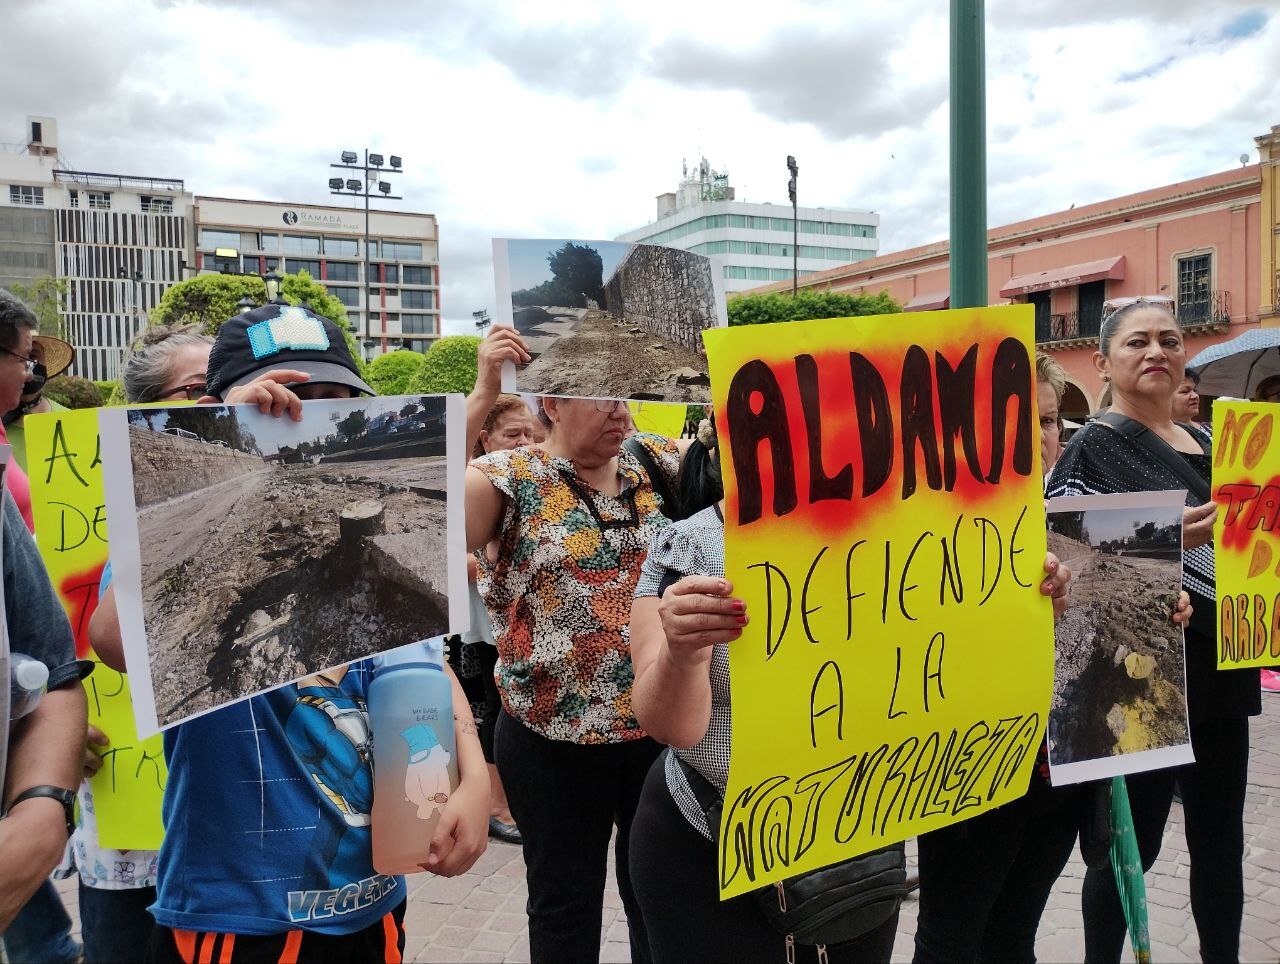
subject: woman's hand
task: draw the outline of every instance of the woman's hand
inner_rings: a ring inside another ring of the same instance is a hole
[[[732,597],[732,585],[728,580],[699,576],[686,576],[665,590],[659,608],[659,614],[666,640],[667,651],[675,662],[682,665],[703,665],[711,659],[711,646],[719,643],[728,643],[740,637],[749,620],[744,600]]]
[[[531,360],[526,343],[514,328],[502,327],[492,327],[488,335],[479,345],[477,356],[477,377],[474,390],[486,397],[491,395],[495,397],[501,390],[501,374],[504,361],[510,361],[516,364],[524,364]]]
[[[487,770],[482,770],[478,776],[463,778],[442,809],[431,843],[427,860],[421,865],[423,869],[440,876],[449,877],[464,873],[471,868],[487,847],[490,807],[489,794],[490,788]]]
[[[300,422],[302,418],[301,399],[285,385],[308,381],[311,376],[305,372],[284,369],[269,371],[248,383],[230,390],[222,401],[223,404],[256,404],[261,413],[279,417],[287,411],[294,422]]]
[[[95,747],[106,748],[110,742],[107,736],[91,723],[87,725],[87,738],[84,751],[83,778],[88,781],[100,770],[103,764],[102,756],[96,751]]]
[[[1040,589],[1042,595],[1051,597],[1053,605],[1054,620],[1060,617],[1067,607],[1067,588],[1072,576],[1070,569],[1066,565],[1061,563],[1053,553],[1047,553],[1044,565],[1044,570],[1049,577],[1042,582]]]
[[[1171,618],[1174,623],[1179,626],[1184,626],[1188,624],[1194,611],[1187,592],[1184,590],[1180,592],[1175,604],[1175,608]]]
[[[1215,502],[1209,502],[1201,506],[1192,508],[1183,508],[1183,549],[1190,549],[1209,544],[1212,540],[1214,524],[1216,520],[1218,507]]]

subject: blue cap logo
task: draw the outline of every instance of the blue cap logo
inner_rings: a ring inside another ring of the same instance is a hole
[[[284,350],[305,350],[324,351],[330,347],[330,340],[319,319],[297,306],[281,307],[277,317],[256,323],[246,330],[253,357],[259,360],[270,357]]]

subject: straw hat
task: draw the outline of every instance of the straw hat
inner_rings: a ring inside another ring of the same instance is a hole
[[[74,349],[68,342],[55,337],[44,335],[36,335],[32,337],[33,346],[39,346],[43,351],[45,367],[49,378],[59,375],[72,365],[74,358]]]

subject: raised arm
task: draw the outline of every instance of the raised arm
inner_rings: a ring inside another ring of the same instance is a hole
[[[467,422],[466,451],[470,454],[474,449],[485,420],[501,392],[501,375],[503,363],[509,361],[519,364],[527,363],[531,358],[524,341],[513,327],[493,327],[479,345],[477,357],[477,378],[472,392],[468,395],[466,404]]]

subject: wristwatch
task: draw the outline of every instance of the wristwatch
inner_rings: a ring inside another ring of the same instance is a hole
[[[72,835],[75,829],[75,811],[76,795],[75,791],[50,785],[37,785],[26,790],[17,795],[10,804],[9,813],[18,804],[28,799],[40,797],[48,797],[59,801],[63,806],[68,837]]]

